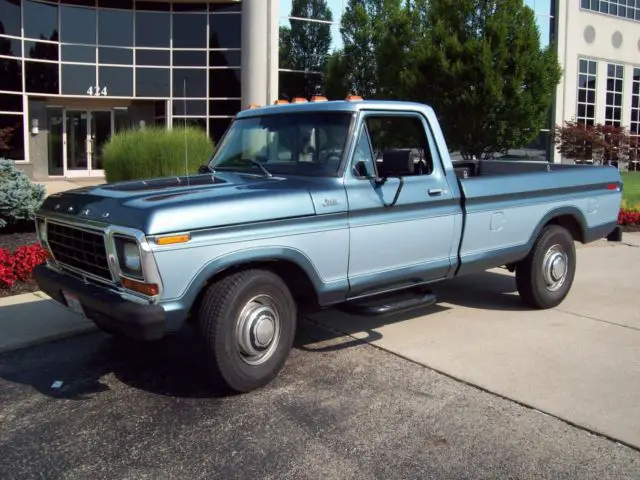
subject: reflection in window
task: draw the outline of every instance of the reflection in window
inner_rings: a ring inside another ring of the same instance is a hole
[[[210,29],[209,48],[241,48],[241,15],[219,15],[209,14]]]
[[[98,54],[98,62],[101,64],[108,64],[133,65],[133,50],[129,49],[119,48],[99,47]]]
[[[206,80],[206,69],[173,69],[173,97],[207,97]]]
[[[26,91],[29,93],[34,93],[59,94],[59,65],[54,63],[50,63],[30,61],[25,61],[26,83]]]
[[[175,99],[173,102],[173,115],[180,116],[202,116],[206,115],[206,100],[197,100]]]
[[[59,53],[58,44],[56,44],[41,42],[25,41],[25,56],[31,59],[38,60],[59,61]]]
[[[22,112],[22,95],[17,95],[4,93],[0,93],[0,111],[11,112]]]
[[[61,45],[62,55],[62,61],[74,62],[91,63],[96,63],[96,47],[73,45]]]
[[[209,103],[209,116],[235,116],[241,109],[241,104],[240,100],[210,100]]]
[[[579,64],[577,116],[576,116],[578,123],[590,125],[594,125],[595,121],[596,91],[597,62],[592,60],[580,59]]]
[[[170,45],[170,13],[146,12],[137,11],[135,18],[135,36],[136,46],[151,47],[163,47],[168,48]]]
[[[149,11],[166,12],[170,11],[171,3],[164,1],[158,1],[158,2],[142,0],[136,2],[136,8],[137,12],[144,11]]]
[[[133,10],[134,6],[134,0],[98,0],[98,7],[100,8],[104,7],[107,8],[125,10]]]
[[[143,50],[137,49],[135,55],[136,53],[136,65],[163,66],[170,66],[170,51],[166,50]]]
[[[607,74],[606,106],[605,113],[605,124],[619,127],[621,124],[622,102],[624,71],[624,66],[622,65],[609,64]]]
[[[226,13],[241,12],[241,5],[238,3],[218,4],[214,3],[210,5],[210,11],[217,13]]]
[[[12,35],[17,36],[21,36],[21,19],[20,0],[0,0],[0,34]]]
[[[52,108],[47,108],[48,154],[48,171],[50,176],[63,175],[63,145],[62,138],[63,130],[62,126],[63,114],[62,108],[56,107]]]
[[[209,137],[213,140],[215,144],[219,143],[221,138],[231,123],[232,119],[230,118],[209,118]]]
[[[29,0],[25,0],[23,4],[24,26],[25,37],[37,39],[54,40],[58,40],[58,9],[57,5],[48,4]]]
[[[173,13],[173,48],[206,48],[207,38],[206,40],[207,22],[207,15],[185,14]]]
[[[137,97],[170,97],[170,72],[168,69],[152,68],[136,68],[136,76],[135,80]]]
[[[6,158],[12,160],[25,160],[24,143],[23,115],[0,115],[0,158]]]
[[[173,50],[173,66],[199,66],[201,67],[206,66],[206,51],[177,51]]]
[[[133,25],[134,15],[133,11],[121,10],[98,9],[98,45],[128,46],[133,46]]]
[[[209,97],[238,98],[241,96],[240,76],[240,69],[209,69]]]
[[[105,89],[107,96],[133,96],[133,68],[117,67],[110,67],[100,66],[98,73],[98,84],[101,89]]]
[[[10,38],[4,37],[0,37],[0,55],[9,56],[22,57],[22,47],[21,40],[17,39]],[[2,20],[0,20],[0,32],[2,31],[1,27],[2,23]]]
[[[62,42],[89,44],[91,45],[96,43],[96,10],[92,8],[85,8],[63,5],[60,6],[61,27],[60,37]]]
[[[22,90],[22,62],[17,59],[0,58],[0,91],[21,92]]]
[[[96,77],[96,70],[95,66],[77,65],[62,64],[61,69],[61,93],[69,95],[81,95],[85,96],[91,94],[88,92],[94,92],[97,85],[101,90],[102,86],[97,84]]]
[[[229,50],[227,51],[213,50],[209,52],[209,66],[214,67],[239,67],[241,64],[241,54],[240,50]]]

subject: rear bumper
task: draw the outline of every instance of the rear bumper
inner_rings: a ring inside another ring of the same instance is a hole
[[[68,306],[62,291],[69,292],[77,297],[87,318],[91,320],[100,328],[110,333],[118,334],[138,340],[154,340],[163,337],[167,331],[165,310],[160,305],[144,305],[124,299],[118,294],[91,284],[86,284],[72,276],[61,274],[43,265],[34,268],[33,277],[42,291],[64,306]]]
[[[621,242],[622,240],[622,233],[623,233],[621,225],[617,225],[608,235],[606,238],[609,241]]]

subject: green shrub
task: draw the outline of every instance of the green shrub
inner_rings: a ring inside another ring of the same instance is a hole
[[[45,198],[45,186],[32,183],[24,172],[15,168],[14,162],[8,160],[0,159],[0,228],[4,228],[8,225],[33,220],[36,212],[42,204]]]
[[[143,179],[179,175],[196,173],[199,166],[209,161],[215,146],[204,131],[191,127],[174,127],[173,131],[160,127],[148,127],[143,129],[130,129],[115,134],[103,147],[102,154],[106,180],[112,182]],[[188,155],[188,160],[185,168],[185,155]]]

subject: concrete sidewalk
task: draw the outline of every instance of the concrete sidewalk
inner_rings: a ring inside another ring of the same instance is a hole
[[[579,248],[576,279],[569,297],[556,310],[534,311],[524,308],[518,296],[513,275],[500,269],[435,285],[434,290],[439,299],[437,306],[418,312],[370,318],[353,316],[337,311],[324,312],[313,317],[318,323],[360,339],[451,376],[588,429],[640,448],[640,296],[640,234],[625,234],[623,244],[600,242]]]
[[[13,296],[0,299],[0,353],[28,347],[96,330],[95,325],[90,321],[78,315],[55,302],[43,293],[39,292]]]

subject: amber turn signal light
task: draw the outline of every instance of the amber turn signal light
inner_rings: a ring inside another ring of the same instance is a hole
[[[139,281],[134,280],[127,278],[121,277],[121,282],[124,287],[130,290],[149,296],[154,296],[158,295],[159,291],[158,285],[154,284],[149,284]]]
[[[155,243],[159,245],[169,245],[174,244],[185,243],[190,240],[190,234],[183,234],[181,235],[174,235],[159,237],[155,239]]]

